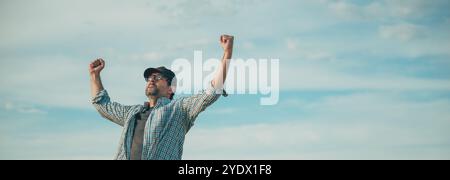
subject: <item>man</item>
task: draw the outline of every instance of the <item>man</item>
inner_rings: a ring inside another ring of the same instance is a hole
[[[102,59],[97,59],[88,65],[91,79],[91,87],[92,103],[99,113],[105,118],[123,127],[122,135],[120,141],[119,148],[117,153],[115,159],[145,160],[156,159],[172,159],[179,160],[182,156],[185,135],[193,125],[196,118],[199,114],[218,99],[223,90],[223,84],[226,78],[227,68],[232,55],[234,36],[222,35],[219,42],[224,50],[222,61],[209,88],[197,95],[172,100],[175,92],[175,74],[170,70],[164,67],[153,68],[149,68],[144,71],[144,77],[147,82],[145,88],[145,93],[149,100],[142,105],[137,105],[127,106],[111,101],[101,82],[100,73],[105,66],[105,61]]]

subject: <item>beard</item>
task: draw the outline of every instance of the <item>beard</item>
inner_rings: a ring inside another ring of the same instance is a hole
[[[155,87],[157,86],[155,86],[151,88],[146,88],[145,93],[147,97],[152,96],[157,96],[159,94],[159,90]]]

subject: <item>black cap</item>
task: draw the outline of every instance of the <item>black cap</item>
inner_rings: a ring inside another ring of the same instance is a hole
[[[151,74],[155,73],[159,73],[163,76],[168,79],[168,81],[170,85],[172,81],[175,77],[175,73],[172,71],[163,66],[155,68],[147,68],[144,72],[144,78],[147,79]]]

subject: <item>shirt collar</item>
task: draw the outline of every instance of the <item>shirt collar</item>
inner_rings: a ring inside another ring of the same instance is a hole
[[[172,101],[168,98],[164,97],[161,97],[157,99],[157,103],[156,104],[153,108],[163,106],[168,104]],[[144,101],[143,107],[147,109],[150,108],[150,104],[147,100],[145,103]]]
[[[155,108],[156,107],[158,107],[166,105],[170,103],[172,101],[168,98],[164,97],[162,97],[158,98]]]

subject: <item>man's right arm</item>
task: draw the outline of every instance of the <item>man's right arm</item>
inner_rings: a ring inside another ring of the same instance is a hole
[[[109,95],[103,87],[100,76],[100,73],[105,66],[105,61],[102,59],[97,59],[89,64],[89,68],[91,89],[92,103],[99,113],[104,117],[121,126],[124,126],[127,115],[132,106],[125,106],[115,102],[111,102]]]
[[[105,66],[105,62],[104,60],[100,58],[101,59],[97,59],[89,64],[89,69],[91,81],[91,96],[94,97],[102,90],[104,89],[101,81],[100,74],[100,73]]]

